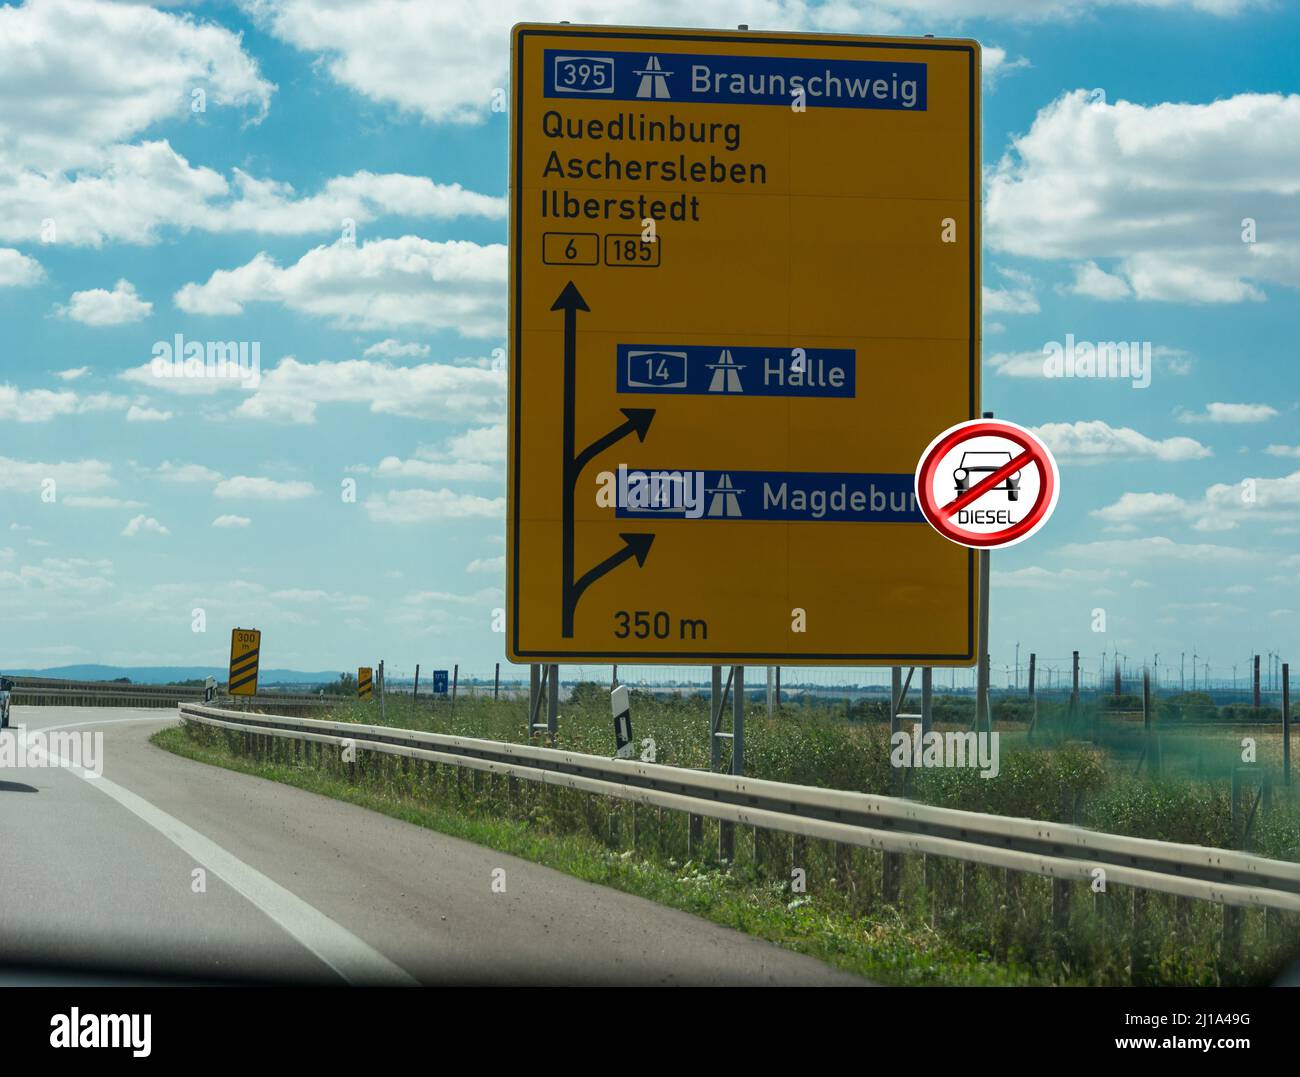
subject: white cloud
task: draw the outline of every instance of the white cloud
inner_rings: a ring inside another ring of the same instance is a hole
[[[1271,444],[1264,450],[1268,455],[1293,458],[1300,458],[1300,445],[1292,446],[1277,444]]]
[[[991,171],[987,186],[987,234],[991,250],[1043,259],[1118,259],[1113,273],[1140,300],[1231,302],[1263,298],[1260,282],[1300,287],[1300,141],[1289,135],[1300,126],[1300,95],[1242,94],[1205,104],[1165,103],[1146,106],[1124,101],[1092,101],[1088,90],[1074,90],[1046,106]],[[1254,243],[1242,242],[1241,220],[1246,212],[1267,225]],[[1119,287],[1086,270],[1074,287],[1117,292]]]
[[[0,239],[16,242],[42,241],[42,221],[53,220],[60,245],[101,246],[106,240],[144,244],[157,242],[165,228],[223,233],[248,232],[271,235],[337,234],[345,217],[362,225],[390,213],[436,220],[470,216],[501,220],[505,212],[505,198],[468,191],[457,184],[441,184],[420,176],[361,172],[328,180],[320,193],[298,198],[287,184],[257,179],[236,168],[232,181],[211,168],[193,165],[164,139],[115,146],[103,150],[101,166],[71,174],[0,170]]]
[[[256,116],[265,111],[274,87],[262,78],[254,60],[243,51],[238,34],[188,15],[173,15],[142,5],[91,2],[87,0],[33,0],[21,7],[0,7],[0,99],[22,104],[0,113],[0,144],[5,147],[5,158],[45,172],[100,163],[104,147],[123,141],[165,119],[189,118],[193,88],[203,88],[209,105],[250,108]]]
[[[986,44],[981,49],[981,71],[983,82],[991,91],[1001,79],[1012,72],[1032,66],[1026,57],[1019,57],[1014,60],[1008,60],[1006,50],[1000,47]]]
[[[169,530],[156,519],[152,517],[141,514],[132,518],[121,532],[124,537],[134,537],[141,533],[153,533],[164,536],[169,535]]]
[[[229,529],[232,528],[245,528],[250,526],[252,522],[250,518],[238,515],[230,514],[223,514],[215,518],[212,522],[211,526],[215,528]]]
[[[43,268],[36,260],[14,249],[8,248],[0,248],[0,287],[19,287],[33,285],[43,280],[45,276]]]
[[[1211,450],[1192,438],[1176,437],[1160,440],[1150,438],[1131,428],[1113,427],[1101,420],[1066,423],[1047,423],[1034,429],[1060,461],[1078,463],[1111,462],[1116,460],[1147,458],[1170,462],[1180,462],[1212,456]]]
[[[1199,413],[1181,412],[1178,419],[1183,422],[1207,422],[1225,424],[1245,424],[1262,422],[1276,417],[1278,413],[1276,409],[1266,404],[1212,402],[1207,405],[1205,412]]]
[[[0,388],[0,421],[26,423],[46,422],[60,416],[92,413],[126,408],[129,402],[126,398],[110,394],[96,394],[82,396],[70,390],[22,390],[4,383]]]
[[[986,362],[997,376],[1023,378],[1048,378],[1047,365],[1048,354],[1042,350],[1011,353],[996,353],[986,357]],[[1185,351],[1157,344],[1150,349],[1150,374],[1183,376],[1191,372],[1192,358]],[[1117,349],[1102,358],[1095,349],[1091,354],[1098,356],[1096,363],[1098,370],[1114,369],[1120,371],[1128,367],[1131,371],[1137,360],[1137,349],[1132,349],[1133,361],[1128,359],[1130,345],[1136,344],[1140,347],[1148,342],[1089,342],[1088,346],[1097,349],[1113,344]],[[1061,348],[1061,342],[1050,342]]]
[[[370,518],[378,522],[397,523],[424,523],[447,519],[476,518],[504,518],[505,498],[486,498],[475,495],[459,493],[446,489],[404,489],[387,491],[381,495],[368,498],[364,504]]]
[[[1126,492],[1115,502],[1100,509],[1092,510],[1090,514],[1110,524],[1109,530],[1132,530],[1137,522],[1157,518],[1180,517],[1186,514],[1189,505],[1184,499],[1174,494],[1162,493],[1140,493]]]
[[[92,326],[113,326],[133,323],[145,319],[152,310],[152,303],[140,299],[133,285],[125,279],[119,279],[112,292],[102,289],[94,289],[73,293],[68,306],[60,309],[61,313],[73,320]]]
[[[61,371],[55,372],[55,376],[65,381],[72,381],[77,380],[83,377],[92,370],[88,365],[76,368],[72,368]]]
[[[155,473],[158,478],[174,482],[184,483],[217,482],[222,478],[220,473],[202,465],[196,464],[173,464],[168,460],[158,466]]]
[[[992,573],[992,581],[996,586],[1035,590],[1047,590],[1059,587],[1072,587],[1085,584],[1089,585],[1104,582],[1120,574],[1111,569],[1078,569],[1066,568],[1053,570],[1038,566],[1029,567],[1008,571],[996,571]]]
[[[138,501],[122,499],[109,496],[83,495],[71,495],[62,499],[62,503],[69,507],[99,509],[132,509],[143,508],[146,503]]]
[[[1233,530],[1243,523],[1253,520],[1271,523],[1300,520],[1300,470],[1278,478],[1251,477],[1236,483],[1211,484],[1199,499],[1190,501],[1170,493],[1125,493],[1115,502],[1090,514],[1111,523],[1117,529],[1132,530],[1137,524],[1154,519],[1176,518],[1188,523],[1195,530],[1204,532]]]
[[[499,574],[505,572],[505,558],[503,554],[495,557],[483,559],[474,559],[466,565],[465,571],[469,573],[480,573]]]
[[[1028,275],[1019,271],[998,267],[999,274],[1011,284],[1009,288],[997,289],[984,285],[983,290],[983,309],[985,313],[1018,314],[1030,314],[1039,312],[1040,306],[1033,289],[1033,279]]]
[[[368,358],[372,356],[394,358],[409,356],[418,357],[427,357],[430,353],[430,346],[413,343],[401,343],[395,339],[389,338],[371,345],[364,350],[363,355]]]
[[[371,413],[428,419],[492,420],[504,412],[506,375],[481,366],[444,363],[398,366],[370,360],[304,363],[287,356],[272,371],[264,372],[258,389],[235,409],[234,414],[242,418],[298,423],[314,423],[319,405],[340,404],[355,410],[363,401]]]
[[[1071,294],[1108,301],[1128,298],[1132,296],[1132,289],[1122,276],[1109,273],[1102,269],[1093,261],[1087,261],[1075,266],[1075,278],[1073,284],[1068,290]]]
[[[502,476],[505,457],[506,433],[504,425],[475,428],[448,439],[445,449],[437,450],[421,446],[413,459],[403,459],[393,456],[384,457],[373,471],[378,477],[393,479],[415,479],[429,481],[498,481]]]
[[[223,499],[235,499],[240,498],[275,501],[286,500],[299,500],[313,496],[318,492],[310,482],[295,480],[280,481],[262,477],[236,476],[218,482],[213,491],[215,497]]]
[[[503,334],[505,319],[506,246],[499,244],[481,245],[465,241],[434,242],[410,235],[395,239],[374,240],[358,246],[344,241],[311,249],[292,265],[282,269],[264,252],[234,270],[216,270],[205,284],[188,283],[175,294],[176,305],[188,314],[240,314],[250,302],[276,302],[292,310],[330,319],[338,327],[364,329],[417,327],[455,330],[471,338]]]
[[[301,50],[320,57],[322,66],[336,82],[375,100],[435,121],[465,123],[481,121],[489,115],[495,89],[508,86],[506,47],[511,25],[520,21],[589,23],[598,25],[731,26],[741,23],[769,30],[820,30],[830,32],[924,33],[941,24],[957,28],[964,19],[1068,19],[1089,13],[1099,6],[1135,6],[1233,15],[1261,0],[1060,0],[860,0],[815,4],[797,0],[659,0],[653,6],[631,0],[536,0],[480,5],[468,21],[457,5],[368,0],[323,4],[315,0],[240,0],[267,31]],[[1007,64],[1001,48],[984,51],[994,76],[1022,63]]]
[[[1240,562],[1250,559],[1249,551],[1220,545],[1179,543],[1165,536],[1153,536],[1144,538],[1106,540],[1087,543],[1068,544],[1059,549],[1060,556],[1070,560],[1084,560],[1090,563],[1124,564],[1149,561],[1190,563],[1215,562]]]
[[[173,416],[172,411],[164,411],[145,406],[133,405],[127,411],[126,418],[127,422],[162,422],[170,420]]]
[[[997,353],[986,357],[986,361],[997,375],[1012,377],[1044,377],[1046,357],[1041,350],[1015,353]]]

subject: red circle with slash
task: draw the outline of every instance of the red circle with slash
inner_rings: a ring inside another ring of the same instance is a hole
[[[988,419],[967,421],[948,429],[933,440],[922,455],[915,477],[916,499],[927,521],[944,537],[969,548],[1007,547],[1028,538],[1045,524],[1056,506],[1060,485],[1057,464],[1047,446],[1033,434],[1014,423]]]

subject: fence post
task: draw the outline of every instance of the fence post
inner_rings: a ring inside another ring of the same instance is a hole
[[[921,719],[922,733],[923,737],[931,731],[933,706],[933,669],[925,666],[922,671],[922,698]]]
[[[1291,761],[1290,728],[1291,723],[1289,685],[1289,663],[1283,663],[1281,668],[1282,688],[1283,732],[1283,780],[1285,785],[1289,787],[1291,780]]]
[[[1253,657],[1253,706],[1257,711],[1260,707],[1261,703],[1260,668],[1260,655],[1256,654]]]
[[[745,720],[744,707],[745,703],[744,688],[745,667],[737,665],[735,669],[733,688],[733,701],[732,759],[731,774],[738,776],[744,775],[744,724]]]
[[[413,690],[413,702],[418,698],[418,690],[419,682],[420,664],[416,663]]]
[[[1145,749],[1149,777],[1157,776],[1160,769],[1154,729],[1154,718],[1151,701],[1151,691],[1149,670],[1144,668],[1143,674],[1142,701],[1145,741]]]
[[[452,687],[451,692],[450,704],[451,714],[454,715],[454,710],[457,692],[458,674],[458,664],[454,664],[453,669]]]
[[[1036,653],[1031,652],[1029,656],[1028,677],[1028,692],[1031,705],[1031,710],[1028,734],[1028,738],[1032,740],[1036,725],[1038,709],[1036,691]]]
[[[774,667],[768,666],[766,672],[767,676],[766,693],[766,698],[767,716],[770,720],[774,715]]]
[[[385,665],[384,660],[380,660],[378,669],[379,681],[379,688],[381,715],[381,724],[386,724],[386,713],[385,698],[386,694],[385,673]]]

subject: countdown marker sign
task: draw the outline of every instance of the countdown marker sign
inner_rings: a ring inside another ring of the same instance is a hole
[[[1048,447],[1031,432],[1013,423],[999,420],[972,420],[949,428],[933,440],[923,454],[915,476],[916,497],[924,516],[936,531],[953,542],[969,548],[1005,547],[1017,544],[1037,532],[1051,516],[1058,500],[1060,483],[1058,467]]]

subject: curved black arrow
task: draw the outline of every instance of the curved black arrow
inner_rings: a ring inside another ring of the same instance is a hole
[[[577,601],[588,586],[630,558],[635,558],[639,568],[643,566],[656,536],[652,533],[619,533],[624,542],[624,547],[600,563],[581,577],[575,585],[573,595],[573,607],[576,607]],[[572,608],[568,612],[570,627],[572,619]]]
[[[591,444],[579,454],[573,464],[574,471],[573,478],[575,483],[586,464],[596,456],[631,433],[635,433],[639,442],[643,442],[655,415],[655,409],[638,409],[628,408],[619,410],[628,418],[625,422]]]

